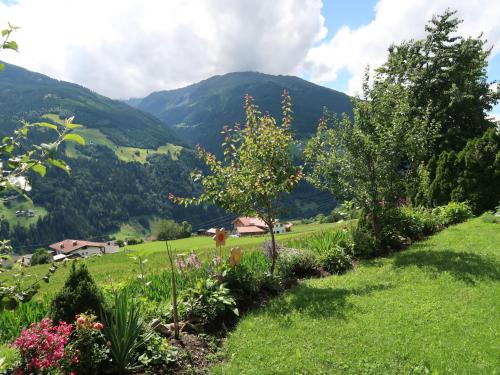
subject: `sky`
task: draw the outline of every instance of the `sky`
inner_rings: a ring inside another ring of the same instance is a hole
[[[492,50],[488,69],[489,81],[500,79],[500,0],[495,0],[272,0],[74,0],[0,0],[0,27],[8,22],[20,27],[14,38],[20,45],[19,53],[3,51],[0,59],[56,78],[81,84],[103,95],[121,99],[144,96],[154,91],[182,87],[217,74],[250,70],[273,74],[290,74],[351,94],[359,92],[364,69],[367,65],[374,67],[384,63],[389,45],[405,40],[423,37],[425,24],[433,15],[449,8],[458,10],[458,16],[464,20],[459,32],[465,36],[476,36],[483,32]],[[500,105],[492,111],[500,119]]]

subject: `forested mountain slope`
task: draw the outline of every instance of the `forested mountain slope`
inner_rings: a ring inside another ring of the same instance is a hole
[[[317,85],[294,76],[271,75],[254,72],[237,72],[213,77],[181,89],[155,92],[142,99],[132,99],[128,101],[130,105],[155,115],[191,145],[200,144],[209,150],[218,153],[222,139],[220,132],[224,125],[231,125],[244,120],[243,100],[246,94],[252,95],[262,111],[267,111],[277,119],[281,119],[281,95],[285,89],[290,93],[293,104],[294,117],[293,128],[297,138],[302,139],[314,133],[319,119],[322,115],[324,107],[338,114],[345,113],[352,115],[352,105],[348,95],[328,88]]]

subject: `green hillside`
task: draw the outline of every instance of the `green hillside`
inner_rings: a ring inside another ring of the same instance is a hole
[[[199,126],[210,133],[206,138],[201,131],[195,135],[179,132],[180,136],[173,135],[174,131],[153,116],[119,101],[109,99],[78,85],[53,79],[6,63],[0,77],[0,133],[11,134],[21,119],[57,123],[70,116],[75,116],[75,122],[82,126],[74,131],[86,139],[85,147],[69,142],[61,150],[72,170],[71,176],[51,168],[43,179],[36,175],[32,176],[34,189],[30,195],[40,214],[34,217],[12,220],[16,210],[5,211],[0,230],[0,238],[10,238],[17,252],[30,252],[35,248],[68,238],[103,239],[111,235],[143,235],[150,232],[149,223],[157,218],[171,218],[177,221],[187,220],[196,228],[227,224],[228,218],[218,221],[225,213],[219,208],[193,207],[185,209],[170,202],[167,197],[170,192],[180,196],[196,194],[197,188],[191,180],[190,173],[193,169],[203,167],[192,149],[179,139],[187,139],[192,145],[198,142],[197,136],[218,142],[218,130],[224,123],[233,122],[242,114],[243,95],[250,88],[256,88],[252,92],[263,107],[272,109],[279,105],[281,91],[285,87],[293,93],[301,93],[307,97],[296,101],[296,124],[307,124],[312,130],[322,112],[322,105],[328,102],[343,103],[350,108],[347,96],[293,77],[271,76],[254,73],[232,74],[211,79],[192,86],[198,96],[197,105],[185,110],[197,119],[201,112],[215,111],[211,120],[217,127]],[[286,218],[308,217],[331,210],[336,202],[326,193],[320,193],[303,182],[283,204],[287,207]],[[33,141],[40,142],[46,141],[46,132],[33,132]],[[299,127],[302,135],[308,132]],[[220,113],[225,113],[228,117],[221,118]],[[215,139],[210,136],[215,131]]]
[[[331,111],[339,114],[343,113],[352,114],[352,106],[349,96],[340,92],[317,85],[294,76],[270,75],[254,72],[237,72],[213,77],[195,84],[180,89],[155,92],[142,99],[134,99],[127,101],[130,105],[152,114],[157,117],[192,145],[200,144],[211,151],[218,152],[222,141],[220,131],[224,125],[231,125],[244,120],[243,101],[245,94],[251,94],[262,110],[268,111],[276,118],[281,118],[280,109],[282,91],[286,90],[290,93],[293,102],[294,118],[293,128],[298,138],[304,138],[315,132],[318,121],[322,114],[325,107]]]
[[[24,119],[31,121],[38,120],[43,114],[52,113],[64,118],[75,116],[76,122],[85,124],[92,129],[97,129],[107,136],[113,143],[123,146],[152,148],[156,148],[167,143],[177,143],[178,139],[155,118],[148,114],[135,110],[122,102],[107,98],[81,86],[72,83],[61,81],[9,64],[5,64],[5,69],[1,72],[0,87],[0,119],[1,129],[3,133],[11,131],[17,126],[19,120]]]

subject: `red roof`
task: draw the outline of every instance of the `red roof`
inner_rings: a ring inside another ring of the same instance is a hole
[[[100,247],[104,248],[108,244],[101,242],[94,242],[79,240],[75,240],[68,239],[58,242],[50,245],[49,247],[56,251],[61,252],[66,254],[78,249],[85,247]]]
[[[241,234],[263,234],[267,232],[266,230],[256,226],[250,226],[241,226],[236,228],[237,232]]]
[[[265,222],[258,218],[252,217],[238,217],[233,221],[233,225],[234,224],[239,221],[244,226],[250,226],[263,227],[267,227],[267,224],[266,226]]]

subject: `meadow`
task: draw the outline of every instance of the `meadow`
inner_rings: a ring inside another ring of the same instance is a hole
[[[217,374],[461,374],[496,374],[500,366],[499,345],[500,323],[500,232],[498,225],[476,218],[465,223],[453,226],[421,242],[415,243],[408,249],[388,257],[360,261],[354,270],[344,275],[304,281],[262,309],[254,311],[241,320],[236,330],[230,334],[224,348],[226,362],[217,366],[213,372]]]
[[[141,272],[139,259],[148,261],[143,264],[143,271],[149,274],[158,274],[167,269],[168,264],[165,241],[153,241],[122,248],[119,253],[90,257],[81,261],[85,262],[97,283],[102,286],[136,278]],[[263,243],[271,238],[267,236],[230,237],[226,240],[226,246],[216,250],[213,238],[207,236],[195,236],[187,238],[170,241],[170,245],[178,253],[188,253],[194,250],[202,260],[206,260],[214,255],[219,253],[228,254],[232,247],[238,246],[249,252],[259,247]],[[342,223],[310,224],[295,225],[291,232],[276,236],[278,243],[320,231],[344,228],[348,226],[349,222]],[[48,284],[40,283],[40,289],[35,298],[37,300],[46,300],[55,294],[62,286],[69,271],[68,262],[62,262]],[[39,279],[47,273],[51,265],[37,265],[25,269],[26,276],[23,281],[28,285]],[[15,271],[9,271],[3,273],[0,277],[4,279],[9,278]]]

